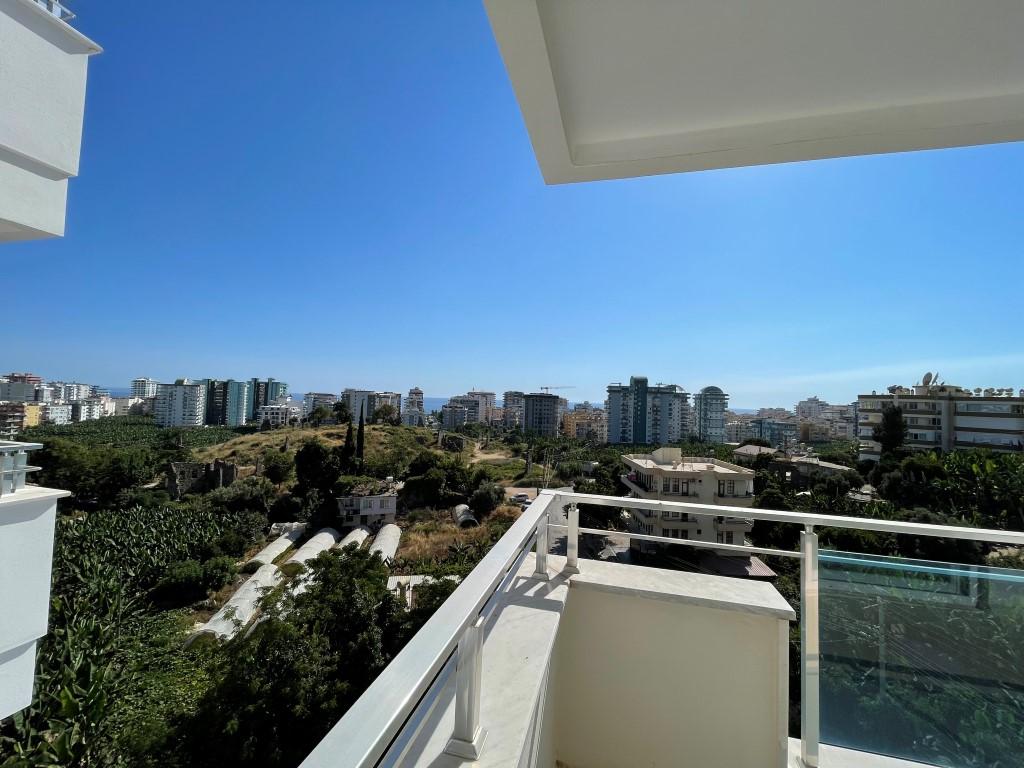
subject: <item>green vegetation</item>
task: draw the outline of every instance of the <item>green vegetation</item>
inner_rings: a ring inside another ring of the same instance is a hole
[[[36,442],[44,442],[48,438],[62,438],[91,447],[146,447],[158,450],[177,448],[197,448],[219,444],[253,431],[250,427],[209,427],[190,429],[164,428],[158,427],[150,416],[124,416],[120,417],[109,417],[65,425],[43,425],[27,429],[19,439]]]

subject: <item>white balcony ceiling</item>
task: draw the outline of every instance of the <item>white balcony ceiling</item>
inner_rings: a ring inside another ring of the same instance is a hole
[[[847,156],[1024,140],[1024,2],[1018,0],[613,0],[484,0],[543,174],[549,184]]]

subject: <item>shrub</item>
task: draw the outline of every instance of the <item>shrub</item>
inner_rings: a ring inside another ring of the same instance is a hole
[[[208,559],[202,566],[202,577],[203,585],[206,590],[215,591],[232,581],[237,574],[234,558],[226,555],[222,555]]]
[[[163,577],[155,589],[155,596],[162,600],[179,604],[187,604],[203,598],[206,592],[203,566],[197,560],[186,560],[171,563],[167,568]]]

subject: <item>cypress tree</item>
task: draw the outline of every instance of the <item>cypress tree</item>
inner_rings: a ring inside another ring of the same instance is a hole
[[[359,462],[363,462],[364,452],[364,432],[365,420],[364,416],[365,406],[361,406],[359,418],[357,435],[356,440],[356,458]]]

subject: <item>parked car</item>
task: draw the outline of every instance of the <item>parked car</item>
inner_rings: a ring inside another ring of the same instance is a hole
[[[524,493],[519,493],[512,496],[512,501],[520,504],[524,503],[529,504],[530,502],[530,498],[528,494]]]

